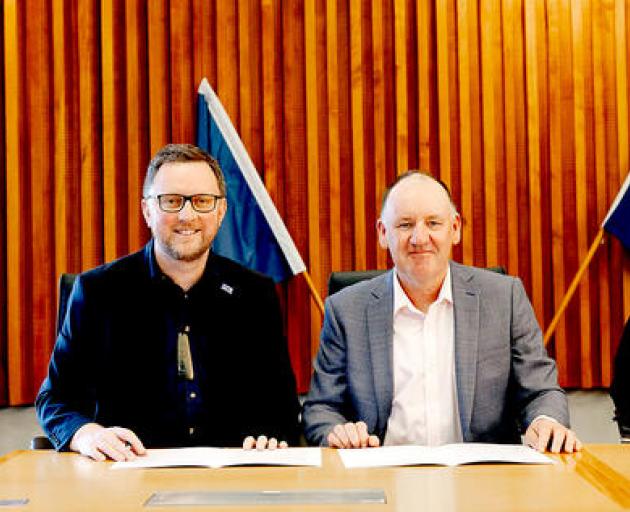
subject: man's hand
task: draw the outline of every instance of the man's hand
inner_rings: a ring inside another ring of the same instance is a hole
[[[96,423],[87,423],[77,430],[72,439],[70,445],[70,449],[89,457],[97,461],[104,461],[107,457],[115,461],[127,461],[135,459],[137,455],[142,455],[146,454],[146,449],[135,433],[128,429],[117,427],[106,428]]]
[[[531,423],[525,434],[525,444],[541,452],[545,452],[548,448],[553,454],[562,452],[569,453],[582,450],[582,444],[576,436],[574,432],[557,422],[546,418],[538,418]]]
[[[273,450],[277,448],[283,449],[288,447],[287,441],[282,441],[278,442],[276,438],[272,438],[268,439],[265,435],[260,435],[257,439],[252,436],[247,436],[243,442],[243,448],[246,450],[256,449],[257,450],[262,450],[266,449]]]
[[[337,424],[328,435],[327,439],[329,447],[338,448],[354,448],[377,447],[381,444],[377,436],[369,434],[366,423],[361,421],[355,423],[349,422],[345,424]]]

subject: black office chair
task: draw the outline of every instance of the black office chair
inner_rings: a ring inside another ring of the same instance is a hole
[[[77,274],[65,273],[60,275],[58,293],[58,305],[56,329],[57,336],[59,334],[67,311],[68,303],[70,296]]]
[[[56,325],[56,333],[59,334],[66,314],[69,299],[76,276],[76,274],[66,273],[60,275],[58,291],[58,307]],[[30,448],[34,450],[52,449],[53,446],[49,439],[45,436],[36,436],[30,440]]]
[[[371,279],[386,272],[388,270],[367,270],[363,271],[345,271],[331,272],[328,283],[328,295],[331,295],[346,287],[365,280]],[[501,266],[497,266],[495,267],[489,267],[486,269],[502,274],[506,274],[505,268]]]
[[[617,421],[621,442],[630,443],[630,318],[628,318],[616,353],[614,366],[613,377],[610,390],[610,394],[615,406],[615,413],[614,420]]]

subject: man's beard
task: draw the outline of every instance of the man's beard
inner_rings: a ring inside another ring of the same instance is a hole
[[[199,243],[191,244],[177,244],[172,242],[172,240],[158,240],[164,252],[172,258],[176,260],[188,262],[194,261],[205,255],[211,244],[211,242],[202,237]]]
[[[190,252],[186,252],[180,251],[177,248],[170,244],[166,244],[164,247],[166,253],[174,259],[187,262],[194,261],[202,257],[208,250],[209,246],[199,246],[194,250]]]

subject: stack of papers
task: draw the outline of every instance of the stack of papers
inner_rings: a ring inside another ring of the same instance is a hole
[[[552,464],[553,460],[529,447],[521,445],[489,444],[477,443],[446,444],[438,447],[414,446],[410,445],[359,449],[343,449],[337,450],[346,468],[356,468],[394,466],[427,465],[439,465],[454,466],[463,464],[482,463],[511,463],[534,464]]]
[[[262,466],[266,465],[279,466],[321,466],[321,448],[291,448],[259,451],[228,448],[214,448],[197,447],[193,448],[165,449],[148,449],[146,455],[138,457],[132,461],[114,463],[111,469],[198,466],[216,468],[227,466]]]

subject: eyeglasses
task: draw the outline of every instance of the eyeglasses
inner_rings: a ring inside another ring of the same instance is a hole
[[[208,213],[213,211],[216,207],[218,200],[224,198],[225,196],[210,194],[197,194],[188,196],[179,194],[160,194],[153,196],[145,196],[145,199],[152,198],[157,199],[159,207],[162,211],[169,213],[175,213],[181,211],[184,207],[186,202],[190,201],[192,207],[196,212],[203,213]]]

